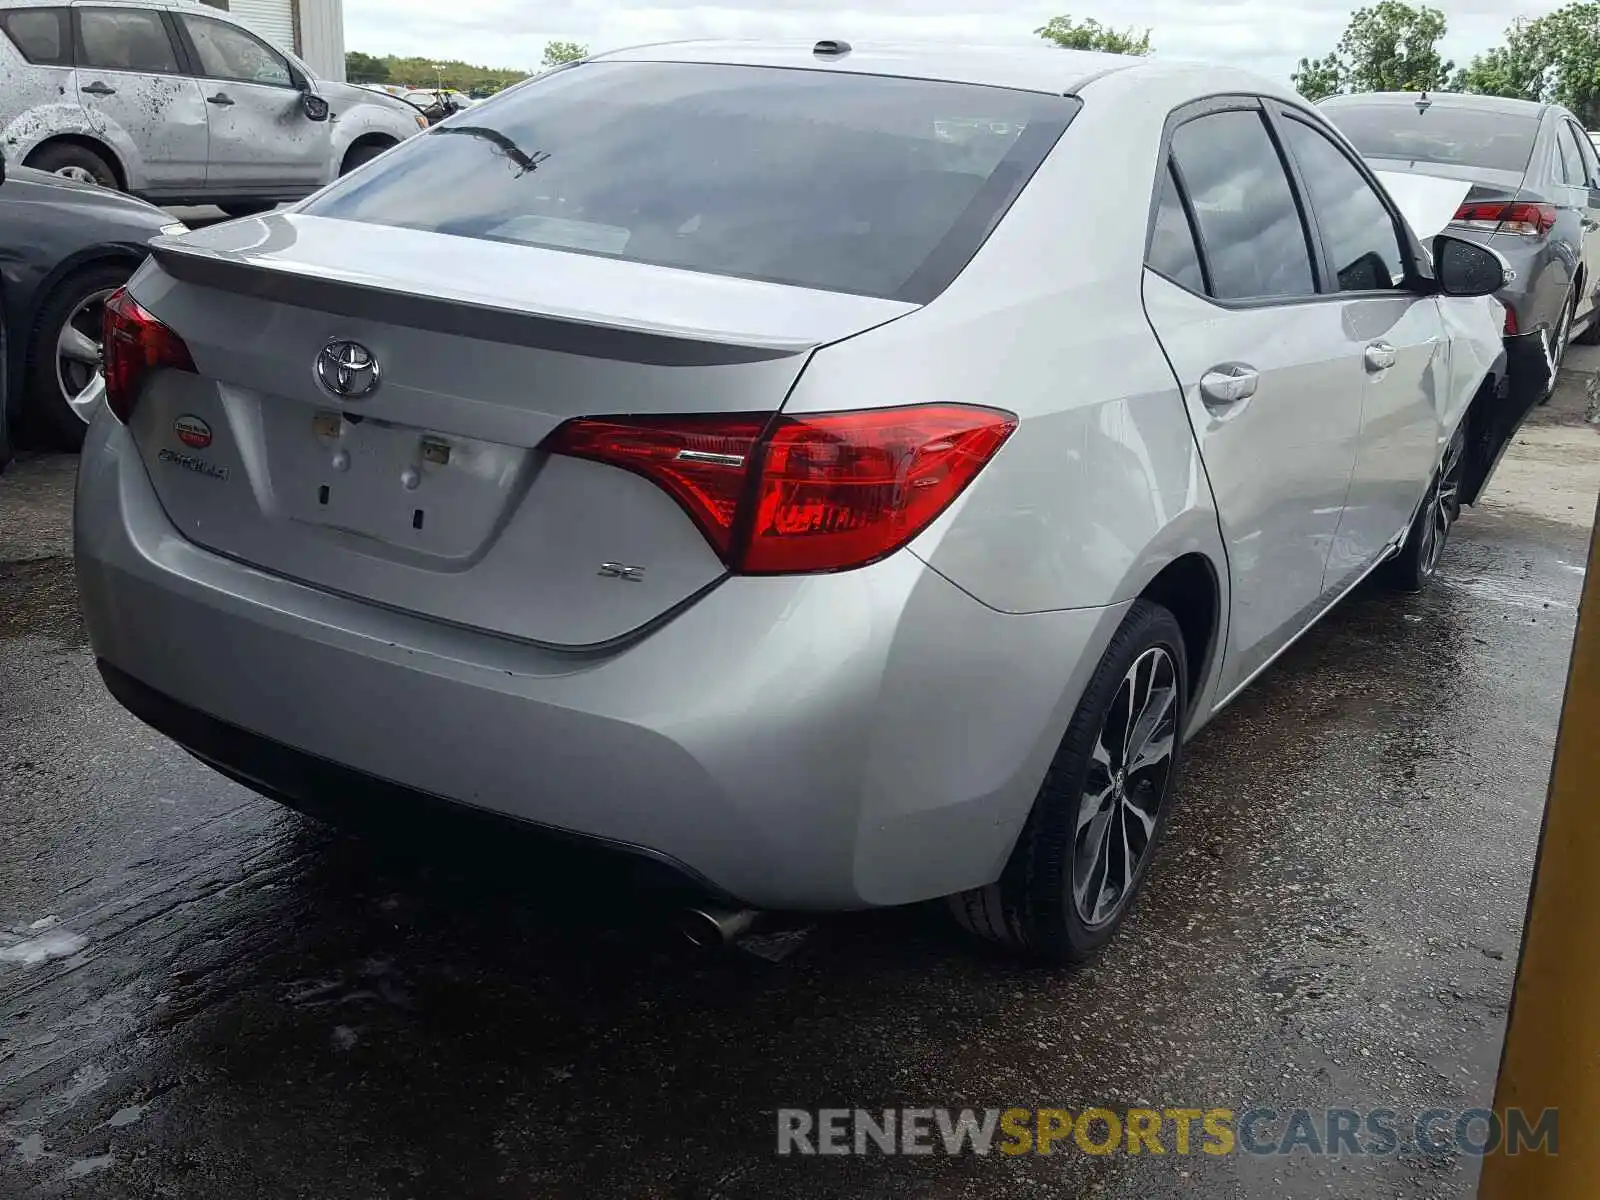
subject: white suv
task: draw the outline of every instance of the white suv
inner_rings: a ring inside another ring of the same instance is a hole
[[[372,91],[316,78],[306,65],[215,9],[183,0],[78,0],[0,0],[0,146],[9,161],[131,192],[162,204],[209,203],[238,214],[300,198],[426,126],[426,120],[407,103]]]

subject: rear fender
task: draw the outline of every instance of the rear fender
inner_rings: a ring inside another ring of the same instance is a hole
[[[92,115],[78,104],[50,103],[28,109],[6,125],[0,134],[8,162],[25,163],[29,155],[47,142],[63,136],[92,141],[121,174],[128,191],[137,193],[145,184],[145,176],[142,157],[135,142],[120,126],[98,114]]]

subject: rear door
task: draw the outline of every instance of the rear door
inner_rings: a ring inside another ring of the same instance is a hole
[[[0,129],[15,119],[34,116],[34,110],[63,107],[80,108],[73,57],[70,10],[64,6],[57,8],[25,8],[0,10],[0,91]]]
[[[1229,559],[1233,602],[1222,674],[1224,694],[1245,682],[1303,629],[1324,604],[1326,568],[1355,464],[1365,373],[1342,308],[1318,294],[1319,266],[1266,114],[1254,100],[1230,98],[1180,110],[1172,119],[1168,167],[1162,174],[1144,288],[1146,312],[1180,384],[1213,491]]]
[[[76,30],[78,95],[92,123],[105,128],[107,141],[125,154],[131,147],[142,166],[144,181],[129,180],[136,190],[154,195],[193,193],[204,181],[208,142],[207,118],[198,83],[183,73],[179,51],[169,19],[158,9],[79,6],[72,9]]]
[[[331,121],[312,121],[305,115],[296,76],[285,57],[251,33],[230,23],[185,12],[176,16],[190,47],[190,58],[204,94],[210,128],[210,158],[205,187],[209,193],[308,192],[325,181],[331,168]]]
[[[1359,355],[1363,373],[1360,438],[1348,498],[1328,562],[1327,589],[1341,592],[1365,574],[1406,530],[1430,480],[1440,452],[1441,418],[1449,415],[1452,429],[1462,413],[1441,414],[1449,365],[1437,301],[1408,288],[1410,251],[1401,239],[1401,221],[1353,157],[1313,121],[1289,106],[1276,106],[1277,126],[1288,150],[1322,248],[1325,288],[1333,297],[1349,347]]]

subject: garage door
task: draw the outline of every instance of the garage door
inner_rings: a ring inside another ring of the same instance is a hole
[[[228,0],[226,6],[218,4],[214,7],[224,7],[235,18],[272,43],[292,52],[295,50],[294,31],[293,0]]]

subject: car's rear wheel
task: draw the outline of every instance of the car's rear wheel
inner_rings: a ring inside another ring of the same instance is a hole
[[[1388,582],[1402,592],[1420,592],[1436,573],[1451,530],[1460,513],[1460,493],[1465,464],[1465,421],[1447,446],[1441,464],[1413,521],[1402,550],[1384,567]]]
[[[1600,303],[1598,303],[1591,314],[1589,321],[1582,330],[1573,337],[1573,341],[1580,345],[1595,345],[1600,344]],[[1588,289],[1588,281],[1584,279],[1583,284],[1584,288]],[[1574,321],[1576,319],[1574,306]]]
[[[40,170],[80,182],[94,184],[114,190],[118,188],[118,181],[114,170],[103,156],[84,146],[75,143],[57,142],[45,145],[28,158],[25,165]]]
[[[1188,693],[1183,635],[1176,618],[1163,607],[1141,600],[1133,605],[1096,670],[1042,784],[1024,829],[999,882],[949,898],[956,919],[975,933],[1029,955],[1059,964],[1088,960],[1103,947],[1123,921],[1148,870],[1165,818],[1181,755],[1182,722]]]
[[[28,351],[28,410],[42,433],[62,449],[76,449],[82,443],[86,427],[104,401],[104,380],[101,367],[103,304],[130,277],[133,267],[118,263],[100,263],[76,271],[57,284],[46,297],[33,328]]]

